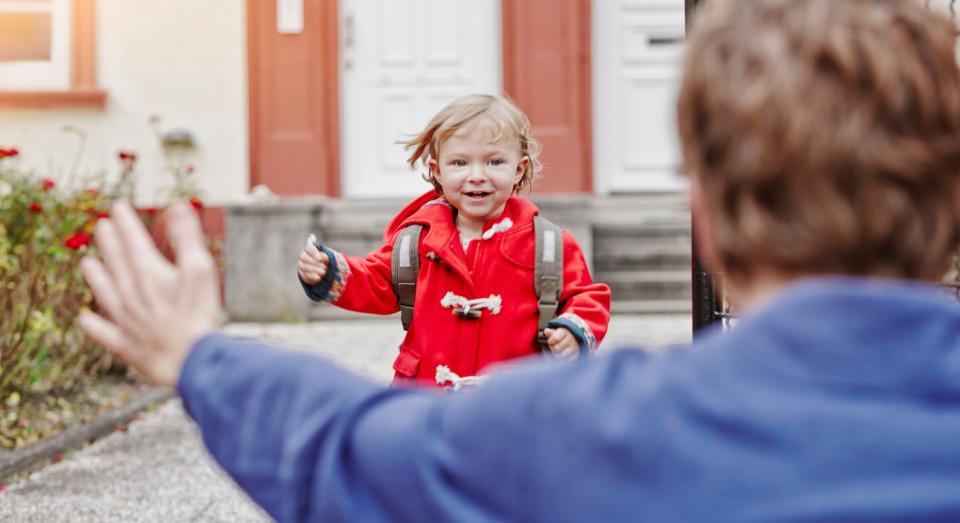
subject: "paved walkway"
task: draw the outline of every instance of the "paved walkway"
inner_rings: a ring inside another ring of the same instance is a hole
[[[128,432],[118,432],[33,475],[27,480],[0,494],[0,521],[31,523],[82,522],[259,522],[270,520],[225,477],[206,455],[195,428],[185,415],[179,402],[174,400],[130,425]],[[391,364],[402,335],[396,318],[287,325],[233,324],[226,329],[233,334],[267,339],[295,348],[330,357],[359,373],[386,384],[392,377]],[[653,347],[689,341],[690,320],[688,315],[615,316],[605,347],[631,340]]]

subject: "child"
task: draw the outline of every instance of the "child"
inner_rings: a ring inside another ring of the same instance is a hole
[[[437,375],[473,376],[492,363],[532,355],[542,350],[538,337],[539,300],[534,285],[535,252],[534,217],[539,212],[531,202],[514,195],[531,186],[537,165],[538,144],[530,137],[528,120],[516,106],[503,98],[487,95],[470,95],[454,101],[441,110],[420,134],[402,144],[413,151],[408,161],[412,167],[420,161],[429,169],[424,178],[433,184],[433,190],[414,200],[393,219],[384,235],[384,245],[364,258],[351,257],[309,240],[299,259],[298,274],[308,296],[315,301],[327,301],[345,309],[386,315],[399,310],[392,279],[392,256],[397,237],[409,224],[422,224],[417,251],[419,265],[412,319],[394,365],[396,380],[449,381]],[[571,358],[594,351],[606,332],[609,319],[610,291],[606,285],[592,282],[582,251],[569,233],[562,232],[562,284],[556,316],[542,333],[547,347],[556,357]]]

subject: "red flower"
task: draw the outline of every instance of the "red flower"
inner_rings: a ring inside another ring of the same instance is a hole
[[[122,161],[131,163],[137,160],[137,155],[135,152],[127,150],[119,150],[118,155],[119,159]]]
[[[99,211],[95,213],[95,217],[98,219],[102,219],[109,218],[110,216],[109,212],[105,211]]]
[[[195,210],[200,211],[203,209],[203,204],[200,199],[196,198],[192,198],[188,201],[193,207]]]
[[[91,236],[84,232],[78,231],[65,240],[64,245],[70,249],[77,250],[89,244],[91,240]]]
[[[15,157],[19,155],[19,149],[15,147],[9,148],[0,148],[0,159],[11,157]]]
[[[87,194],[91,196],[96,196],[99,194],[99,190],[96,188],[91,187],[91,188],[86,189]]]
[[[38,202],[34,201],[28,207],[30,211],[36,214],[42,213],[44,210],[43,206]]]
[[[42,180],[41,185],[42,189],[45,191],[49,190],[55,187],[55,181],[49,178],[46,178]]]
[[[52,456],[52,461],[55,463],[61,462],[63,458],[62,454],[59,451]]]

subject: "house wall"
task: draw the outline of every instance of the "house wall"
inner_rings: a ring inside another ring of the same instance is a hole
[[[161,116],[160,129],[185,128],[191,132],[198,147],[185,155],[185,161],[192,163],[208,204],[236,199],[248,191],[248,177],[245,2],[234,0],[162,0],[98,0],[97,5],[97,69],[99,86],[107,91],[107,104],[104,110],[28,109],[0,109],[0,145],[20,147],[22,165],[61,181],[68,178],[79,141],[76,135],[62,132],[64,125],[73,125],[88,134],[79,173],[105,172],[115,177],[119,170],[116,154],[119,149],[133,150],[139,154],[137,198],[142,205],[159,201],[159,191],[173,182],[165,171],[162,149],[147,121],[152,114]]]

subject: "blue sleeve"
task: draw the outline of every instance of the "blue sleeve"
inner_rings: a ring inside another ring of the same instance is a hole
[[[200,340],[187,358],[178,385],[187,412],[199,424],[204,442],[215,459],[257,503],[278,521],[430,521],[529,520],[528,510],[539,505],[532,497],[528,471],[543,475],[544,469],[531,462],[532,450],[544,444],[531,427],[532,406],[548,395],[533,392],[531,381],[514,381],[514,387],[482,387],[475,392],[447,395],[433,391],[382,387],[365,381],[320,358],[300,353],[281,351],[257,342],[237,340],[213,333]]]

